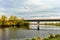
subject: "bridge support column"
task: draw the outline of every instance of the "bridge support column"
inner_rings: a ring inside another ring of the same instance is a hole
[[[37,30],[39,30],[39,20],[37,23],[38,28],[37,26]]]

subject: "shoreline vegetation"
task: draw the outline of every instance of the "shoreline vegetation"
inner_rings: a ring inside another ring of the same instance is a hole
[[[0,29],[9,28],[22,28],[29,29],[29,22],[25,22],[23,18],[18,18],[15,16],[11,16],[8,18],[4,15],[2,15],[0,19]]]
[[[43,39],[38,36],[36,38],[32,37],[34,38],[29,38],[31,39],[28,38],[24,39],[27,40],[31,40],[29,39],[33,40],[60,40],[60,34],[50,34],[48,37],[44,38]]]
[[[60,40],[60,34],[51,34],[47,37],[42,39],[45,40]]]
[[[50,23],[44,22],[46,23],[40,24],[39,25],[47,25],[56,26],[60,26],[60,22],[58,23],[52,23],[54,22]],[[36,23],[34,24],[35,23],[31,23],[29,24],[37,25]]]
[[[45,23],[41,25],[49,25],[56,26],[60,26],[60,23]]]

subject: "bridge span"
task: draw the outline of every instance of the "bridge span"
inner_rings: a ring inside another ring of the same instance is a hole
[[[24,19],[24,21],[32,22],[43,21],[60,21],[60,19]]]
[[[39,31],[39,23],[41,22],[52,21],[60,21],[60,19],[26,19],[23,21],[30,22],[37,22],[38,27],[37,28]]]

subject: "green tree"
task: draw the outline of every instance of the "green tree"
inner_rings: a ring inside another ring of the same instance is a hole
[[[10,24],[13,28],[17,27],[15,26],[17,22],[17,17],[15,16],[10,16],[9,20]]]
[[[25,26],[24,25],[24,19],[22,18],[20,19],[18,19],[16,24],[18,28],[21,27]]]
[[[7,17],[4,15],[3,14],[1,18],[2,28],[5,28],[6,23],[7,19],[6,21]]]
[[[17,19],[17,17],[15,16],[10,16],[9,20],[13,20],[13,21]]]

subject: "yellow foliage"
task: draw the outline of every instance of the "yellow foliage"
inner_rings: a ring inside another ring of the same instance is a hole
[[[41,38],[39,36],[35,39],[37,40],[41,40]]]

